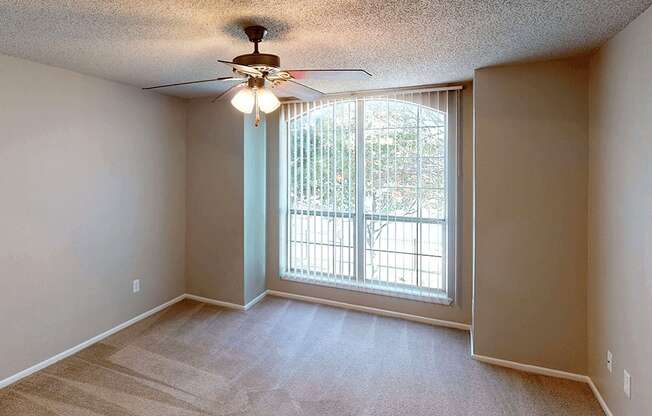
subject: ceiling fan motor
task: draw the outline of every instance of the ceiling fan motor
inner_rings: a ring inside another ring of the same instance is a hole
[[[261,53],[259,51],[258,45],[264,38],[267,33],[267,29],[262,26],[255,25],[246,27],[244,30],[250,42],[254,43],[254,49],[253,53],[241,55],[234,58],[232,62],[242,65],[253,67],[262,71],[280,68],[280,59],[277,55]]]

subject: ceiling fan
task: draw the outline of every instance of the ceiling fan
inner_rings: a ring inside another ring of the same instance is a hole
[[[280,106],[280,102],[271,89],[283,95],[307,101],[314,101],[325,94],[296,80],[364,80],[372,75],[363,69],[319,69],[285,70],[280,69],[280,59],[278,55],[260,53],[258,45],[267,33],[267,29],[261,26],[247,26],[244,31],[248,38],[254,45],[253,53],[237,56],[231,61],[217,60],[233,69],[234,76],[175,83],[144,88],[146,90],[217,81],[236,83],[212,101],[230,98],[233,106],[243,113],[250,113],[255,110],[256,118],[255,126],[259,126],[260,112],[269,113],[274,111]]]

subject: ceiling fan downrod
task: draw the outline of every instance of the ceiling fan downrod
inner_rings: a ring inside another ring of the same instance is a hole
[[[249,26],[244,29],[245,33],[247,36],[250,42],[254,43],[254,50],[253,54],[259,54],[259,50],[258,45],[264,38],[267,33],[267,29],[265,27],[257,25]]]

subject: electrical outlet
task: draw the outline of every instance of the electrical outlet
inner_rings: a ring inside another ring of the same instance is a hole
[[[132,285],[133,294],[134,293],[138,293],[140,290],[140,279],[135,279],[137,280],[133,280]]]
[[[607,353],[607,367],[609,372],[612,373],[613,369],[613,356],[610,350],[608,350]]]
[[[625,395],[629,398],[631,398],[631,377],[627,370],[624,370],[624,386],[623,384]]]

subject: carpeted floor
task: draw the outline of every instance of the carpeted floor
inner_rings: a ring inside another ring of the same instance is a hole
[[[469,357],[469,335],[465,332],[312,304],[269,297],[248,312],[239,312],[189,301],[183,301],[79,353],[0,391],[0,415],[24,416],[85,415],[129,416],[254,415],[404,416],[535,415],[604,415],[589,389],[585,384],[522,373],[476,362]]]

